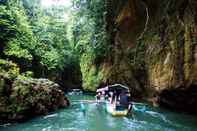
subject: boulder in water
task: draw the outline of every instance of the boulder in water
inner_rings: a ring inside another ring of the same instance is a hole
[[[37,79],[22,77],[18,77],[17,79],[13,80],[12,80],[8,77],[2,74],[0,74],[0,123],[10,122],[23,121],[37,115],[43,115],[47,114],[51,111],[55,110],[59,108],[64,108],[68,106],[69,106],[69,102],[65,95],[64,94],[60,89],[59,85],[53,82],[46,79]]]

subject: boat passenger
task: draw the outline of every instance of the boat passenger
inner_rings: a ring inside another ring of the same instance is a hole
[[[108,101],[112,104],[113,100],[113,92],[110,92],[109,95]]]
[[[114,103],[115,100],[117,96],[118,96],[116,91],[114,91],[112,97],[112,102],[110,103]]]
[[[110,96],[109,92],[106,92],[105,95],[105,100],[108,100]]]
[[[96,96],[96,100],[99,101],[101,98],[101,93],[99,92]]]
[[[105,91],[102,91],[100,95],[100,100],[103,102],[105,99]]]

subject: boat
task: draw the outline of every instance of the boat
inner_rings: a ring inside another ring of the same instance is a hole
[[[128,87],[121,84],[113,84],[115,85],[110,85],[103,88],[98,89],[97,92],[98,93],[102,92],[102,95],[104,91],[107,97],[105,99],[105,107],[107,112],[113,116],[126,116],[130,113],[132,106],[132,104],[130,103],[128,103],[128,106],[124,107],[126,106],[121,105],[119,98],[121,94],[121,93],[125,93],[125,95],[127,95],[129,97],[130,92]],[[107,96],[107,95],[111,95],[112,96]]]
[[[68,95],[82,95],[83,93],[84,92],[80,89],[71,89],[68,93]]]

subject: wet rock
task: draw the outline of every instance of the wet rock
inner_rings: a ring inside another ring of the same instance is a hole
[[[15,121],[19,122],[28,119],[37,115],[45,115],[49,113],[51,111],[53,111],[59,108],[64,108],[69,106],[69,101],[61,90],[59,85],[53,82],[46,79],[37,79],[22,77],[18,77],[18,78],[14,80],[10,80],[9,78],[5,76],[0,74],[0,121],[1,123],[8,122],[15,122]]]
[[[197,114],[197,90],[196,86],[192,86],[186,89],[185,88],[179,89],[175,89],[165,90],[161,92],[158,96],[158,101],[157,101],[161,106],[166,107],[172,109],[176,111],[182,111],[190,113],[194,113]]]

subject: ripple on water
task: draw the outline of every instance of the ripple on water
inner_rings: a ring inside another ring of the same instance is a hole
[[[80,102],[71,102],[72,104],[71,108],[60,110],[58,111],[43,117],[39,117],[21,124],[15,124],[11,125],[9,124],[0,126],[0,131],[197,131],[197,127],[196,122],[197,122],[197,118],[193,117],[194,116],[183,115],[176,113],[170,112],[163,110],[158,109],[160,108],[154,108],[148,107],[146,111],[142,112],[134,112],[131,117],[113,117],[106,112],[103,106],[94,103],[84,104],[86,109],[85,113],[81,111],[80,106]],[[85,99],[92,100],[94,97],[72,96],[71,100],[76,100]]]

